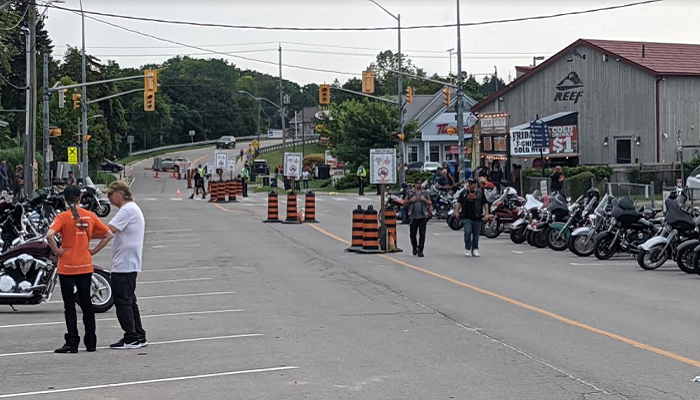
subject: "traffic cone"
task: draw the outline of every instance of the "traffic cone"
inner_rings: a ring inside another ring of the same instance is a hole
[[[179,187],[177,190],[176,196],[178,197],[181,197],[181,191]]]

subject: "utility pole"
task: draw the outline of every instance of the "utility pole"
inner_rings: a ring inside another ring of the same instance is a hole
[[[399,121],[399,129],[400,133],[404,134],[404,119],[403,88],[403,74],[398,74],[398,87]],[[399,173],[400,183],[405,183],[405,156],[404,147],[405,143],[404,140],[400,140],[399,143],[398,154],[400,169]],[[400,14],[397,14],[398,32],[398,70],[402,72],[401,31],[401,18]]]
[[[31,58],[30,54],[32,49],[31,18],[29,19],[29,29],[25,33],[25,46],[26,68],[26,102],[25,109],[26,113],[25,120],[25,144],[24,175],[24,187],[27,192],[31,186],[33,163],[34,158],[32,152],[32,147],[31,143],[32,139],[31,130],[31,126],[33,122],[31,105],[32,101],[32,93],[31,89],[33,78],[31,71]],[[27,7],[34,7],[28,4]]]
[[[82,100],[81,98],[82,106],[82,137],[80,137],[83,155],[82,176],[84,181],[89,176],[88,169],[89,162],[88,151],[88,143],[85,139],[88,133],[87,110],[88,105],[87,100],[87,86],[85,85],[87,81],[87,72],[85,46],[85,15],[83,11],[82,0],[80,1],[82,24]]]
[[[51,185],[50,175],[51,167],[50,169],[49,154],[50,141],[49,134],[49,116],[50,118],[49,109],[50,105],[49,98],[49,58],[48,54],[43,54],[43,86],[44,90],[43,95],[43,148],[44,164],[43,187],[48,189]]]
[[[460,4],[460,0],[457,0],[457,70],[458,78],[457,99],[455,109],[456,111],[457,121],[459,152],[458,166],[459,170],[459,178],[461,182],[465,179],[466,157],[464,137],[463,105],[462,100],[463,83],[462,62],[461,29]],[[474,136],[472,136],[472,147],[475,146],[476,141]],[[475,154],[473,149],[471,154]]]
[[[257,122],[257,134],[258,142],[260,141],[261,137],[260,127],[261,109],[261,102],[259,101],[257,101],[258,105]]]
[[[280,42],[279,47],[279,79],[280,111],[281,125],[283,133],[283,148],[286,148],[286,140],[285,117],[285,109],[283,91],[282,66],[282,48]]]

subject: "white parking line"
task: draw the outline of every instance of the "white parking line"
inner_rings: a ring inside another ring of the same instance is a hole
[[[60,393],[73,392],[100,389],[105,389],[128,386],[144,385],[148,384],[189,380],[210,378],[235,375],[255,373],[281,371],[285,370],[298,369],[298,366],[284,366],[280,367],[264,368],[206,374],[154,379],[148,380],[116,383],[58,389],[54,389],[30,392],[22,392],[10,394],[4,394],[0,395],[0,399],[31,396]]]
[[[220,267],[185,267],[181,268],[174,268],[154,269],[144,270],[139,273],[157,272],[161,272],[180,271],[203,270],[208,269],[216,269]]]
[[[373,201],[373,199],[372,198],[364,197],[356,197],[355,199],[359,201]]]
[[[186,279],[176,279],[168,280],[146,281],[139,281],[137,285],[150,284],[173,283],[182,282],[203,281],[213,280],[213,278],[188,278]]]
[[[571,262],[570,265],[575,266],[628,266],[632,264],[630,263],[608,263],[604,262],[590,263],[577,263]]]
[[[333,198],[333,200],[338,201],[350,201],[346,198]]]
[[[164,240],[150,241],[144,244],[149,245],[150,245],[162,243],[169,244],[179,242],[190,242],[199,241],[202,239],[196,238],[193,238],[189,239],[176,239]]]
[[[242,334],[238,335],[233,335],[213,337],[196,338],[175,340],[156,342],[149,342],[149,346],[154,345],[173,344],[182,343],[206,341],[214,340],[231,339],[239,338],[258,337],[263,336],[263,334]],[[26,352],[8,353],[0,354],[0,358],[4,357],[25,356],[30,355],[45,354],[49,354],[55,352],[52,350],[42,350],[40,351],[32,351]],[[96,349],[109,349],[109,346],[101,346]]]
[[[152,249],[156,249],[167,248],[174,246],[178,248],[187,247],[199,247],[202,245],[196,244],[177,244],[173,245],[159,245],[151,246]]]
[[[224,292],[214,292],[204,293],[184,294],[166,295],[148,296],[138,297],[138,300],[155,299],[171,298],[190,297],[195,297],[208,296],[219,295],[234,294],[237,292],[231,291],[226,291]],[[62,304],[62,301],[51,301],[47,304]]]
[[[161,314],[141,315],[142,319],[189,315],[200,315],[224,313],[237,312],[242,312],[246,310],[242,309],[228,309],[226,310],[195,311],[191,312],[169,313]],[[0,325],[0,329],[7,328],[33,327],[38,326],[64,325],[66,321],[56,321],[54,322],[44,322],[30,323],[7,325]],[[118,319],[111,316],[111,318],[100,318],[96,319],[97,322],[104,321],[113,321]]]
[[[177,232],[189,232],[193,230],[191,229],[165,229],[163,230],[159,230],[145,231],[146,234],[162,233]]]

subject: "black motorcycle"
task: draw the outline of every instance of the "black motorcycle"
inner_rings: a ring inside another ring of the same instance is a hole
[[[101,191],[95,187],[90,178],[87,178],[85,187],[81,187],[82,197],[80,206],[94,213],[99,217],[106,217],[111,212],[111,206],[108,199],[103,199]]]
[[[624,198],[619,200],[611,214],[611,223],[609,229],[596,235],[594,246],[594,255],[601,260],[607,260],[619,252],[624,252],[636,254],[640,245],[646,241],[659,231],[660,227],[660,220],[655,223],[645,218],[644,210],[637,211],[631,199]]]
[[[568,219],[570,213],[570,209],[566,198],[561,194],[557,194],[551,197],[550,203],[547,207],[547,212],[540,212],[541,217],[539,221],[531,223],[528,227],[528,234],[526,234],[526,240],[533,246],[539,248],[544,248],[548,246],[547,234],[549,233],[549,229],[552,224],[557,222],[562,223]]]

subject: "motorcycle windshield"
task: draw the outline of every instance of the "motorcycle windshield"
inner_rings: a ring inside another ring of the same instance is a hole
[[[531,194],[527,194],[526,196],[526,200],[525,207],[527,210],[535,210],[541,208],[543,205],[543,203],[535,198],[535,196]]]
[[[684,212],[678,205],[676,201],[667,202],[667,213],[665,219],[666,223],[672,226],[687,224],[690,225],[694,225],[694,222],[692,216]]]
[[[606,194],[603,198],[598,204],[595,210],[595,214],[601,216],[605,215],[607,208],[612,205],[612,202],[614,198],[608,194]]]
[[[550,204],[547,209],[551,212],[555,211],[559,211],[559,210],[568,212],[569,210],[568,206],[565,199],[562,195],[558,195],[553,197],[552,196]]]

